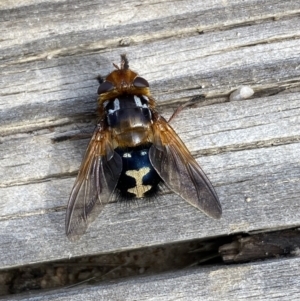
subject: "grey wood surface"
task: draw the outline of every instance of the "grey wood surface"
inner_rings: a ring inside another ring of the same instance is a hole
[[[295,259],[278,260],[267,262],[261,262],[249,264],[191,269],[151,276],[116,281],[95,286],[83,286],[51,292],[46,292],[19,297],[13,296],[5,300],[26,300],[30,301],[47,300],[70,300],[74,301],[85,300],[156,300],[234,300],[299,300],[300,296],[299,286],[300,278],[298,271],[299,271],[300,258]]]
[[[197,238],[266,229],[274,229],[299,225],[299,178],[300,172],[298,135],[299,131],[299,105],[298,93],[284,95],[232,103],[219,104],[203,108],[186,110],[176,122],[176,127],[183,137],[194,154],[201,153],[203,145],[206,153],[211,148],[216,154],[204,156],[199,160],[215,186],[224,209],[223,218],[219,221],[211,220],[173,194],[165,196],[154,203],[128,207],[113,203],[107,206],[101,215],[92,225],[79,243],[68,243],[64,233],[65,204],[74,179],[65,175],[61,179],[54,174],[47,179],[19,186],[14,185],[1,189],[7,201],[2,204],[3,215],[0,230],[2,242],[0,249],[3,259],[3,266],[10,266],[82,255],[116,251],[139,247]],[[15,144],[18,140],[7,141],[6,146],[12,146],[2,162],[15,159],[23,165],[22,160],[32,161],[21,175],[30,179],[32,175],[50,171],[59,174],[59,169],[80,160],[80,149],[85,149],[83,144],[76,146],[71,142],[51,144],[49,134],[23,139],[24,144],[19,146]],[[201,137],[195,129],[195,124],[204,124]],[[11,178],[18,176],[18,167],[11,167]],[[192,116],[194,116],[192,125],[184,126]],[[42,149],[34,152],[40,145],[45,145]],[[15,252],[9,252],[12,247]]]
[[[300,126],[300,96],[299,92],[300,64],[300,41],[299,1],[159,1],[121,1],[25,1],[1,1],[0,8],[1,35],[0,88],[0,269],[4,268],[77,256],[113,252],[167,243],[243,232],[262,231],[299,226],[300,166],[299,150]],[[112,69],[112,62],[119,63],[119,55],[124,52],[128,54],[131,68],[148,80],[163,115],[169,116],[177,103],[186,101],[189,97],[205,94],[206,100],[197,107],[185,109],[172,124],[210,178],[218,193],[223,207],[223,218],[219,221],[211,220],[173,194],[168,194],[150,204],[133,205],[129,208],[115,203],[108,205],[83,238],[77,243],[68,242],[64,233],[64,220],[66,203],[82,158],[88,139],[71,140],[53,143],[52,138],[93,130],[95,122],[97,75],[109,73]],[[257,92],[252,99],[238,102],[226,102],[229,92],[244,84],[250,85]]]

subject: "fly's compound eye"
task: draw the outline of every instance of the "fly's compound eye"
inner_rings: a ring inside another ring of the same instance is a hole
[[[133,82],[133,85],[137,88],[144,88],[149,87],[149,83],[144,78],[140,77],[136,77]]]
[[[114,85],[111,83],[107,81],[104,81],[99,87],[97,92],[99,95],[110,91],[114,89]]]

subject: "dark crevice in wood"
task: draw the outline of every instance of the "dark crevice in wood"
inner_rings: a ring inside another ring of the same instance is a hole
[[[126,251],[118,253],[89,256],[19,267],[0,271],[0,277],[2,281],[0,285],[0,295],[6,295],[46,289],[68,288],[85,283],[93,284],[105,281],[111,281],[115,279],[145,275],[151,275],[169,271],[177,271],[194,266],[221,266],[225,264],[242,264],[248,262],[299,256],[300,240],[300,232],[298,227],[284,230],[255,234],[254,235],[241,233],[235,235],[218,237],[207,240],[196,240]]]
[[[274,16],[270,16],[264,17],[260,19],[259,18],[254,20],[248,21],[250,22],[245,21],[220,27],[220,28],[209,30],[205,30],[204,33],[206,33],[218,31],[225,31],[235,29],[240,29],[240,28],[253,26],[264,23],[264,24],[269,23],[280,21],[287,20],[294,18],[298,18],[300,14],[299,14],[298,10],[297,12],[283,14],[279,16],[280,15]],[[199,31],[199,34],[202,34],[204,32]],[[293,37],[288,38],[289,39]],[[259,44],[261,43],[256,43]]]
[[[12,182],[4,184],[0,184],[0,187],[3,188],[18,186],[22,186],[27,185],[42,183],[53,180],[54,179],[65,179],[67,178],[76,176],[78,173],[78,171],[73,171],[75,172],[69,172],[56,174],[52,174],[45,177],[37,178],[30,178],[23,182]]]
[[[296,78],[284,81],[283,80],[279,83],[272,83],[258,84],[254,82],[242,83],[237,86],[229,91],[225,89],[221,92],[211,89],[205,93],[198,93],[201,91],[201,87],[197,87],[193,88],[183,89],[177,92],[196,91],[195,95],[191,97],[183,97],[162,102],[158,103],[157,106],[162,110],[172,108],[174,109],[192,99],[198,99],[190,106],[195,107],[202,107],[216,104],[221,103],[229,102],[229,98],[230,94],[236,90],[239,86],[245,85],[249,86],[255,90],[255,92],[251,99],[266,97],[276,95],[282,93],[297,92],[300,87],[300,79]],[[161,82],[161,86],[164,86],[165,84]],[[172,91],[172,93],[176,93],[176,91]],[[172,80],[175,81],[175,79]]]
[[[249,235],[238,235],[234,236],[232,242],[224,245],[219,248],[219,252],[225,263],[240,263],[259,260],[263,260],[269,258],[278,258],[284,256],[300,256],[300,233],[299,228],[292,229],[272,232]]]
[[[257,141],[252,143],[244,144],[237,144],[230,146],[207,149],[201,151],[193,152],[192,153],[193,156],[197,158],[203,156],[207,156],[220,154],[230,152],[236,152],[255,149],[264,148],[274,147],[284,145],[299,143],[300,139],[300,135],[298,136],[289,137],[283,138],[279,138],[262,141]]]
[[[53,212],[64,211],[66,210],[66,206],[59,206],[61,207],[56,207],[49,209],[44,209],[40,210],[32,211],[28,213],[21,213],[10,215],[6,215],[2,217],[0,215],[0,221],[2,221],[18,219],[26,217],[38,215],[42,215],[49,214]]]
[[[90,113],[82,114],[78,114],[71,116],[64,116],[66,117],[61,116],[56,118],[55,117],[50,120],[46,121],[42,121],[36,120],[35,123],[29,124],[25,126],[13,125],[9,127],[7,126],[7,131],[5,128],[1,134],[1,139],[0,143],[7,140],[9,141],[20,138],[20,134],[34,135],[35,136],[41,134],[39,133],[46,134],[42,131],[48,130],[49,132],[54,131],[53,128],[58,128],[63,126],[70,125],[78,123],[84,123],[84,128],[88,128],[92,122],[91,132],[93,130],[93,126],[96,126],[97,118],[96,114]],[[76,138],[77,134],[61,134],[56,138],[51,139],[53,143],[60,142],[65,140],[71,140]],[[60,141],[60,136],[67,138],[61,138],[62,140]],[[70,139],[67,139],[69,135]]]
[[[279,85],[271,85],[267,87],[261,87],[258,89],[256,89],[254,96],[256,98],[272,96],[279,94],[286,93],[295,92],[300,90],[300,83],[299,79],[295,79]]]
[[[234,49],[237,49],[253,47],[259,45],[268,44],[272,44],[272,43],[288,41],[298,39],[300,38],[300,34],[298,35],[293,35],[285,37],[278,37],[271,39],[273,38],[269,38],[266,40],[259,40],[254,42],[256,43],[252,43],[244,44],[234,48],[231,48],[230,51]]]
[[[79,133],[77,134],[63,134],[54,138],[51,139],[52,143],[58,143],[70,140],[74,140],[87,139],[92,137],[92,133]]]
[[[183,98],[179,100],[174,100],[171,102],[168,101],[158,104],[158,107],[162,110],[170,109],[171,108],[175,109],[179,106],[183,105],[189,101],[196,100],[189,105],[192,107],[202,107],[229,102],[229,97],[231,93],[235,91],[235,89],[230,91],[225,91],[221,93],[216,93],[215,95],[213,91],[209,91],[209,95],[205,94],[200,94],[193,97],[187,98]],[[261,98],[265,97],[274,96],[278,94],[300,92],[300,83],[299,79],[293,79],[286,81],[281,81],[280,84],[274,83],[267,85],[262,85],[258,86],[253,83],[252,84],[244,83],[255,89],[255,92],[251,99]],[[195,88],[190,88],[184,90],[186,91],[194,91],[199,92],[200,86]]]

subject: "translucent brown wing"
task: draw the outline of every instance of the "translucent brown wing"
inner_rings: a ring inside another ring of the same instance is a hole
[[[154,129],[154,142],[150,149],[149,154],[150,160],[153,166],[168,187],[192,205],[199,209],[209,216],[217,219],[221,217],[222,211],[218,197],[213,187],[208,179],[179,137],[163,117],[158,116],[158,119],[153,123]]]
[[[76,240],[83,235],[90,223],[97,217],[104,207],[111,199],[112,194],[117,184],[122,168],[122,158],[115,152],[110,144],[110,140],[109,133],[106,132],[98,125],[89,144],[78,175],[71,193],[67,208],[66,221],[66,234],[70,240]]]

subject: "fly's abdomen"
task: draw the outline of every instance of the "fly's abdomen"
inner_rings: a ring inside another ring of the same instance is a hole
[[[105,104],[105,109],[107,113],[107,121],[108,125],[112,131],[112,135],[117,141],[120,146],[125,145],[123,146],[133,147],[147,142],[149,137],[151,134],[151,126],[152,114],[148,106],[148,100],[146,96],[125,95],[110,101]]]
[[[114,150],[120,155],[122,159],[123,168],[118,182],[117,187],[122,197],[126,199],[137,198],[141,198],[150,196],[156,193],[158,189],[158,184],[162,181],[150,162],[149,157],[149,149],[152,145],[150,144],[138,147],[122,149],[124,148],[120,148]]]

